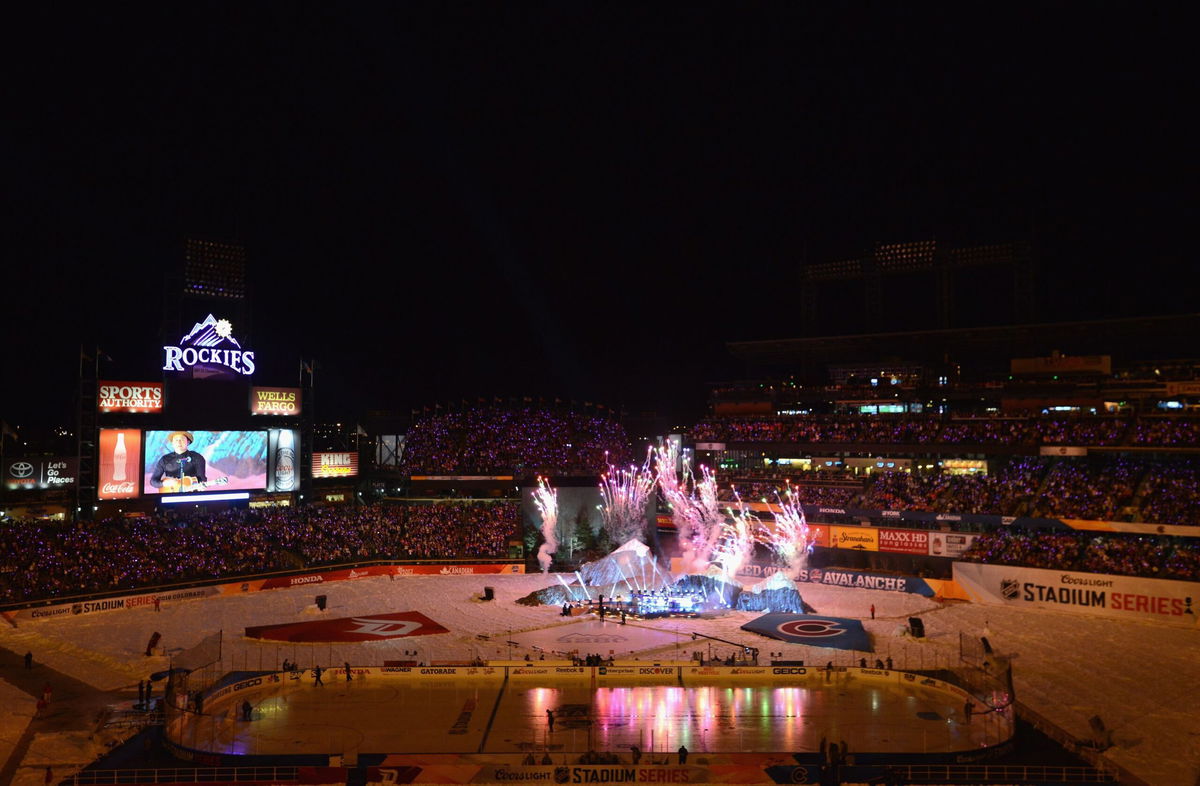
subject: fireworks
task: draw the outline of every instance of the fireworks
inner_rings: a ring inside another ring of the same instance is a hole
[[[557,551],[558,544],[556,536],[556,530],[558,515],[558,509],[557,490],[553,489],[545,478],[538,477],[538,487],[533,493],[533,501],[542,517],[542,533],[545,541],[538,549],[538,560],[543,573],[547,572],[551,563],[551,555]]]
[[[782,496],[776,493],[776,498],[779,509],[773,511],[775,518],[775,525],[773,529],[761,528],[759,535],[760,539],[775,552],[788,569],[788,578],[797,579],[807,556],[813,550],[806,519],[797,493],[789,482]]]
[[[610,534],[620,546],[633,539],[642,541],[646,522],[647,507],[656,482],[650,470],[651,451],[648,451],[646,460],[640,468],[632,465],[627,469],[618,469],[609,464],[609,471],[602,476],[600,487],[602,501],[601,512],[604,523]]]

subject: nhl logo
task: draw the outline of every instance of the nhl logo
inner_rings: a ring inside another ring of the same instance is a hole
[[[1000,586],[1002,597],[1006,600],[1016,600],[1020,592],[1020,586],[1018,581],[1010,579],[1002,579]]]

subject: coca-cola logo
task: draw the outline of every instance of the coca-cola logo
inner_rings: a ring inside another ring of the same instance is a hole
[[[135,489],[134,482],[130,481],[115,483],[105,483],[102,487],[102,493],[107,494],[121,494],[132,493]]]

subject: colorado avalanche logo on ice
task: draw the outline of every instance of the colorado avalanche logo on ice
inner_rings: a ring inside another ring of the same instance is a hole
[[[847,631],[838,621],[826,619],[805,619],[789,621],[781,624],[777,628],[782,634],[807,638],[822,638],[841,635]]]

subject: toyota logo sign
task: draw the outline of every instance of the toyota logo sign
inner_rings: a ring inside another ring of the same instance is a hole
[[[10,466],[10,473],[13,478],[27,478],[33,475],[34,467],[30,462],[13,462]]]

